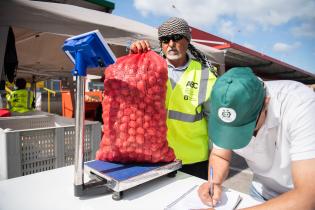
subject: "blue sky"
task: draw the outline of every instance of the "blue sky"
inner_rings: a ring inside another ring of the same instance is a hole
[[[208,32],[275,58],[315,74],[315,0],[237,0],[235,1],[227,0],[130,0],[109,0],[115,3],[115,8],[113,14],[135,20],[152,26],[157,27],[168,18],[172,16],[182,17],[192,26]]]

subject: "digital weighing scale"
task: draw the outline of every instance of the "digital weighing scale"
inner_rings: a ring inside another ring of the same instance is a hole
[[[116,62],[116,58],[98,30],[90,32],[69,38],[64,42],[63,49],[75,65],[72,73],[76,78],[76,94],[75,137],[75,156],[74,165],[75,169],[74,176],[74,195],[79,197],[104,193],[113,192],[113,199],[118,200],[122,198],[122,192],[133,187],[165,175],[175,176],[178,169],[182,167],[180,159],[170,163],[144,164],[128,164],[114,163],[96,160],[84,163],[83,159],[84,149],[84,87],[87,68],[105,67]],[[91,181],[84,183],[84,171],[90,175]]]

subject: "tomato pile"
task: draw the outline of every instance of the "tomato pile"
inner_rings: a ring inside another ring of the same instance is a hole
[[[103,121],[104,125],[103,130],[104,134],[95,158],[100,160],[125,163],[132,162],[152,163],[173,161],[175,157],[173,149],[169,147],[166,137],[167,130],[166,121],[166,114],[165,104],[167,76],[167,66],[165,60],[152,51],[145,53],[133,54],[119,58],[116,63],[108,67],[105,71],[104,92],[104,98],[102,103],[103,109]]]

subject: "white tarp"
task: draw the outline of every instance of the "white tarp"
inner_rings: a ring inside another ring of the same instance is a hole
[[[9,1],[0,1],[0,26],[12,26],[15,34],[17,51],[19,64],[18,73],[28,72],[37,76],[54,77],[60,77],[69,75],[73,65],[63,52],[61,48],[65,39],[71,36],[98,29],[102,34],[104,38],[110,45],[117,57],[126,54],[126,47],[132,42],[136,40],[143,39],[149,40],[153,47],[158,47],[157,34],[157,29],[153,27],[121,17],[102,12],[65,4],[24,0],[13,0]],[[194,45],[201,50],[215,63],[224,66],[224,57],[222,51],[195,43]],[[5,43],[0,43],[0,46],[5,46]]]

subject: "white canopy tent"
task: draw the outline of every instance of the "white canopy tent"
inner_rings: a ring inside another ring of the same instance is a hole
[[[153,27],[121,17],[102,12],[65,4],[24,0],[0,1],[0,66],[3,66],[3,61],[6,42],[6,34],[10,25],[13,29],[15,36],[18,59],[18,75],[29,76],[30,79],[34,74],[36,77],[53,78],[71,76],[70,72],[73,67],[73,65],[64,53],[61,48],[65,39],[71,36],[98,29],[109,44],[117,57],[127,53],[126,48],[130,43],[136,40],[143,39],[149,40],[153,47],[158,47],[157,29]],[[194,45],[206,54],[210,60],[220,66],[224,70],[224,57],[223,52],[210,47],[194,43]],[[99,74],[97,71],[89,70],[88,73]]]

